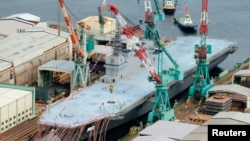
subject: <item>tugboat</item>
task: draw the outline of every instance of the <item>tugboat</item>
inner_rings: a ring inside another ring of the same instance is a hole
[[[165,14],[172,15],[175,13],[177,2],[177,0],[163,0],[163,10]]]
[[[190,32],[194,31],[192,32],[196,31],[196,27],[198,27],[198,25],[192,21],[192,19],[189,13],[188,5],[186,3],[185,8],[185,15],[182,17],[173,17],[174,19],[175,24],[178,25],[179,28],[184,32]]]

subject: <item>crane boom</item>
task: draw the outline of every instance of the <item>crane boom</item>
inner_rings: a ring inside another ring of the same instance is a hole
[[[114,13],[123,30],[124,34],[126,35],[128,39],[132,41],[132,48],[135,52],[136,56],[140,59],[143,64],[149,71],[149,72],[153,78],[157,83],[161,83],[162,82],[160,78],[157,74],[153,66],[150,61],[146,52],[146,50],[142,43],[143,42],[140,42],[138,38],[134,35],[134,33],[132,29],[127,23],[124,18],[120,15],[118,8],[113,4],[108,4],[109,9]]]
[[[67,27],[69,31],[70,35],[73,45],[75,54],[79,57],[83,58],[84,56],[84,52],[83,52],[79,42],[78,37],[75,31],[74,30],[74,29],[69,16],[65,7],[65,5],[64,0],[59,0],[59,3],[61,8],[64,15],[64,17]]]

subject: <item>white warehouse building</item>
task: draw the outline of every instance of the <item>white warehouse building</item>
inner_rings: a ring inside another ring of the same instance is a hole
[[[7,84],[0,84],[0,134],[23,122],[27,120],[35,117],[35,92],[34,88],[30,87],[19,86]]]
[[[37,79],[37,71],[39,66],[51,60],[72,60],[72,54],[71,56],[72,49],[72,45],[69,39],[69,34],[65,32],[61,32],[58,36],[57,30],[46,27],[43,28],[41,27],[34,28],[28,29],[24,29],[10,35],[7,38],[0,40],[0,82],[5,83],[18,85],[22,85],[22,86],[26,85],[31,86]]]

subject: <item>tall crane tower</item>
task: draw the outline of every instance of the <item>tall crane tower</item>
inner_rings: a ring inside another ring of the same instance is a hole
[[[175,119],[175,116],[174,111],[171,107],[170,102],[168,95],[168,83],[172,80],[183,80],[183,71],[179,70],[179,66],[170,54],[165,48],[165,44],[161,39],[159,35],[157,27],[155,22],[159,21],[163,21],[165,16],[162,10],[160,10],[158,1],[154,0],[155,8],[155,10],[152,10],[152,6],[151,5],[150,0],[146,0],[144,1],[145,9],[145,20],[146,26],[145,39],[153,40],[154,41],[154,45],[157,49],[159,53],[158,54],[158,73],[162,80],[162,83],[156,83],[156,94],[152,109],[148,116],[148,123],[149,125],[153,123],[156,119],[166,120],[170,121]],[[163,53],[167,56],[172,63],[174,67],[167,70],[163,70]]]
[[[87,77],[88,71],[88,65],[86,62],[87,57],[86,44],[86,35],[85,28],[90,28],[83,24],[79,25],[81,27],[81,31],[80,42],[71,22],[70,18],[65,7],[65,5],[64,0],[58,0],[59,3],[64,16],[65,21],[70,34],[70,37],[72,41],[73,47],[73,59],[75,62],[75,68],[73,82],[73,89],[80,87],[84,87],[85,86],[87,82],[85,81],[88,80],[84,77]]]
[[[174,60],[167,51],[164,46],[164,44],[160,39],[157,31],[154,24],[148,20],[148,23],[153,26],[151,29],[149,28],[150,33],[154,33],[153,38],[154,38],[154,42],[160,51],[165,53],[175,65],[175,68],[171,68],[168,70],[163,70],[163,66],[162,60],[163,62],[163,57],[162,53],[158,53],[158,75],[155,71],[153,67],[149,62],[145,63],[144,64],[148,69],[151,75],[151,77],[149,77],[149,81],[154,82],[155,82],[156,92],[156,94],[152,108],[152,110],[149,114],[148,119],[148,125],[151,125],[154,121],[159,120],[168,120],[170,121],[175,119],[175,115],[173,110],[170,105],[168,94],[168,89],[167,85],[170,79],[171,80],[182,80],[183,78],[183,72],[179,70],[178,71],[178,66],[175,62]],[[133,45],[137,56],[140,58],[140,57],[143,53],[144,59],[140,59],[143,61],[146,60],[150,60],[144,57],[146,57],[146,53],[145,49],[137,37],[135,37],[133,32],[131,28],[121,16],[116,6],[112,4],[110,4],[108,5],[110,9],[116,16],[123,29],[123,31],[128,38],[128,39],[132,40]],[[148,14],[153,19],[154,19],[154,15],[153,17],[151,12],[150,14],[147,10],[145,14]],[[149,3],[144,3],[148,5],[147,6],[151,4]],[[149,17],[145,19],[150,19],[150,17]],[[153,21],[155,20],[150,20]]]
[[[202,0],[202,10],[201,14],[200,33],[200,43],[199,45],[195,45],[195,53],[194,57],[196,61],[197,65],[197,68],[195,74],[193,83],[189,90],[189,96],[188,94],[187,104],[189,104],[194,97],[198,95],[200,98],[199,105],[201,104],[204,99],[205,101],[207,91],[212,87],[213,87],[214,84],[212,84],[210,79],[209,72],[208,64],[207,59],[207,54],[211,54],[211,45],[207,45],[206,41],[208,30],[208,12],[207,14],[208,6],[208,0]]]

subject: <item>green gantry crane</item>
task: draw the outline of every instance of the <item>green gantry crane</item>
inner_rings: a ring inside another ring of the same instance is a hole
[[[199,105],[201,105],[202,101],[204,101],[206,97],[206,94],[209,89],[215,85],[213,84],[212,84],[210,80],[208,64],[207,59],[207,54],[210,54],[211,52],[211,45],[207,45],[206,43],[206,39],[208,30],[208,23],[207,4],[207,0],[203,0],[202,3],[201,23],[200,24],[200,34],[201,38],[200,43],[199,45],[195,45],[195,53],[194,57],[196,61],[197,65],[197,68],[194,76],[194,80],[192,85],[189,90],[189,93],[188,98],[186,103],[189,104],[193,101],[196,96],[200,97]]]
[[[77,89],[80,87],[84,87],[86,86],[88,82],[87,83],[88,79],[90,83],[90,79],[88,77],[89,68],[89,63],[88,65],[87,60],[88,52],[89,52],[94,49],[94,40],[91,38],[85,39],[87,38],[86,36],[85,27],[86,29],[90,28],[89,26],[84,24],[85,23],[78,23],[81,29],[81,33],[80,40],[79,40],[75,30],[74,29],[69,16],[66,9],[64,0],[58,0],[60,6],[64,16],[65,22],[68,28],[72,42],[73,46],[73,59],[75,63],[74,75],[72,87],[74,87],[71,89]]]
[[[146,23],[146,27],[145,31],[144,36],[145,39],[149,39],[154,41],[154,45],[157,49],[158,53],[158,74],[162,80],[159,84],[159,82],[155,83],[156,90],[156,94],[154,98],[152,109],[148,116],[147,126],[148,125],[150,125],[157,120],[164,120],[171,121],[175,120],[175,115],[174,111],[171,107],[169,98],[168,93],[168,83],[172,80],[183,80],[183,71],[179,70],[179,66],[170,54],[166,49],[165,44],[161,39],[159,35],[158,30],[155,23],[157,21],[163,21],[165,17],[165,16],[162,10],[160,10],[158,1],[154,0],[155,8],[153,12],[150,0],[146,0],[144,1],[145,9],[145,19],[144,23]],[[173,63],[174,67],[167,70],[163,70],[163,53],[167,56],[172,63]],[[149,79],[149,81],[154,81],[153,79]],[[143,24],[142,20],[140,23]]]

